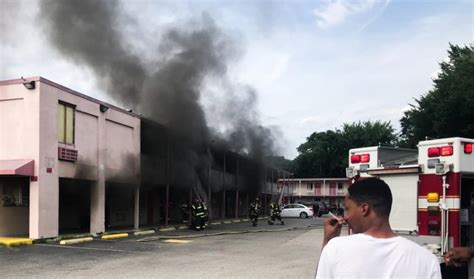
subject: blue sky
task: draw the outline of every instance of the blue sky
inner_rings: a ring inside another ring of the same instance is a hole
[[[338,128],[344,123],[371,120],[391,121],[397,130],[402,113],[414,99],[427,92],[432,86],[431,80],[439,70],[438,63],[446,59],[449,42],[456,44],[468,44],[474,42],[474,6],[473,1],[264,1],[138,1],[126,1],[124,12],[138,29],[123,28],[128,37],[133,39],[136,51],[149,55],[144,50],[168,27],[181,25],[204,12],[208,13],[222,30],[236,42],[240,53],[228,66],[229,75],[235,83],[246,84],[256,89],[258,97],[258,112],[263,123],[280,131],[278,137],[281,153],[290,159],[297,155],[296,149],[312,132]],[[50,46],[36,20],[38,9],[35,1],[0,0],[0,58],[1,62],[0,80],[40,75],[78,91],[114,103],[97,86],[90,70],[63,58]],[[210,125],[219,125],[218,121],[208,114]]]

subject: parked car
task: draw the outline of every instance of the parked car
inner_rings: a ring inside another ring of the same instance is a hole
[[[312,217],[313,215],[313,209],[306,206],[302,204],[287,204],[289,205],[285,205],[282,209],[281,216],[284,217],[294,217],[305,218]]]

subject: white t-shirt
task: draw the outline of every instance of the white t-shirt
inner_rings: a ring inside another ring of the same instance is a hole
[[[336,278],[375,278],[379,279],[386,278],[420,278],[441,279],[440,265],[436,257],[429,251],[425,248],[409,240],[399,236],[386,239],[372,237],[361,233],[352,235],[333,238],[324,248],[321,255],[316,276],[317,279]]]

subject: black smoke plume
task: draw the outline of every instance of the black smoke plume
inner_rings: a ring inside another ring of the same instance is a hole
[[[148,50],[156,53],[156,66],[135,54],[120,28],[126,17],[119,1],[73,0],[45,0],[40,2],[40,15],[52,44],[68,59],[92,69],[101,88],[124,107],[131,107],[143,115],[172,129],[180,140],[172,146],[174,155],[173,164],[178,173],[186,173],[186,169],[190,169],[203,181],[204,166],[210,163],[210,145],[221,144],[227,149],[253,158],[258,164],[252,188],[263,181],[263,159],[272,154],[275,147],[271,130],[261,125],[256,110],[256,94],[251,88],[231,84],[227,72],[227,65],[238,53],[236,45],[216,24],[210,16],[205,14],[185,27],[166,30],[157,42],[158,48]],[[216,80],[225,85],[223,97],[215,100],[215,104],[221,108],[217,114],[206,115],[201,102],[205,90],[203,85],[207,79]],[[208,118],[215,118],[224,123],[225,129],[217,131],[208,125]],[[182,175],[176,175],[175,179],[192,180],[194,175],[186,178]]]

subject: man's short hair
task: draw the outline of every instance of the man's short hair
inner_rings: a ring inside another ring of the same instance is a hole
[[[372,177],[359,180],[349,187],[348,192],[348,197],[355,202],[359,204],[362,203],[366,203],[370,205],[370,206],[379,217],[389,217],[391,209],[392,203],[392,194],[390,189],[388,185],[382,180],[378,178]]]

